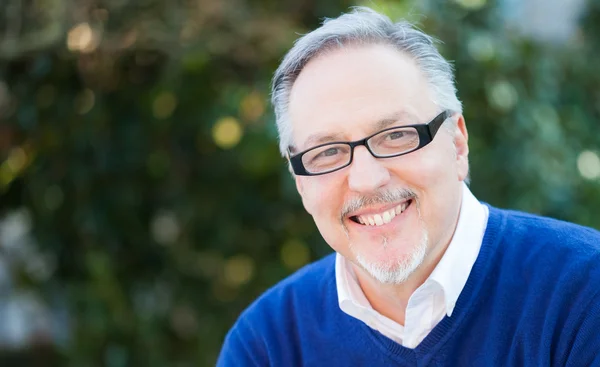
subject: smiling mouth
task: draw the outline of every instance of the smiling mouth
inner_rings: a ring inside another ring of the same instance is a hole
[[[349,219],[356,223],[367,226],[380,226],[389,223],[397,216],[401,214],[408,208],[409,208],[413,201],[412,199],[411,199],[400,204],[393,208],[380,213],[374,214],[365,215],[351,216]]]

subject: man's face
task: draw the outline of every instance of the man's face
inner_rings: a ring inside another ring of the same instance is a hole
[[[457,220],[461,197],[461,183],[467,175],[467,136],[462,116],[453,116],[459,126],[452,133],[446,128],[452,121],[447,121],[431,143],[422,149],[400,157],[380,159],[374,158],[363,145],[355,148],[352,165],[338,171],[319,176],[296,176],[296,183],[306,209],[313,217],[323,237],[332,248],[379,281],[386,283],[400,283],[423,262],[440,256],[452,236]],[[361,139],[387,127],[430,122],[441,111],[433,102],[429,86],[413,60],[390,46],[373,45],[351,47],[326,53],[309,62],[299,76],[293,87],[290,98],[289,115],[292,123],[295,150],[301,151],[327,141],[351,141]],[[373,221],[375,225],[361,224]]]

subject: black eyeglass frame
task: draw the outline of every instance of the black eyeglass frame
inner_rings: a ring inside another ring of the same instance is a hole
[[[302,176],[317,176],[337,171],[350,165],[353,160],[354,148],[358,146],[365,146],[368,151],[376,158],[389,158],[396,157],[408,154],[418,150],[432,142],[435,136],[442,125],[453,113],[451,110],[445,110],[428,123],[402,126],[396,126],[384,129],[357,141],[347,142],[330,142],[318,145],[298,153],[292,156],[288,147],[288,154],[290,163],[295,174]],[[413,149],[405,152],[391,155],[378,155],[372,151],[367,142],[371,138],[386,131],[393,130],[399,128],[413,128],[417,131],[419,138],[419,145]],[[327,171],[315,173],[311,173],[307,171],[302,162],[303,155],[312,150],[321,147],[336,144],[344,144],[350,146],[350,158],[347,164],[335,168]]]

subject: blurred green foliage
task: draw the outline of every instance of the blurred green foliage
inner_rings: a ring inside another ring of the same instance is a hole
[[[0,6],[0,218],[0,309],[13,326],[0,327],[0,365],[146,366],[213,366],[223,337],[241,310],[264,290],[303,265],[330,252],[300,202],[284,160],[279,156],[273,117],[269,104],[269,77],[298,34],[315,28],[323,16],[335,17],[357,2],[342,1],[200,0],[193,2],[161,1],[94,0],[85,2],[5,0]],[[455,64],[458,88],[470,133],[472,190],[480,199],[497,206],[525,210],[600,228],[600,135],[598,131],[600,112],[600,4],[589,1],[573,35],[563,42],[535,41],[505,21],[506,6],[482,0],[428,1],[384,1],[364,3],[395,17],[407,17],[444,42],[439,49]]]

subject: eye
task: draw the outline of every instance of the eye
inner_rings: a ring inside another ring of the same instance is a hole
[[[392,131],[386,135],[386,139],[390,140],[394,140],[402,138],[405,135],[404,132],[400,131]]]
[[[331,147],[320,153],[321,156],[329,157],[333,156],[339,153],[339,148],[335,147]]]

